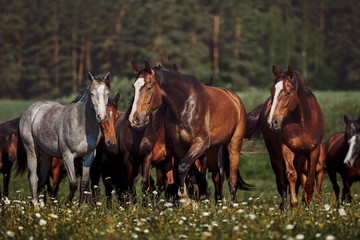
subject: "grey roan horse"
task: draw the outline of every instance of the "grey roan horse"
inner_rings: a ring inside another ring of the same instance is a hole
[[[29,171],[29,182],[33,200],[36,209],[39,205],[38,193],[40,196],[40,204],[44,203],[44,187],[46,183],[51,166],[52,156],[63,158],[70,182],[70,193],[68,197],[67,204],[71,202],[77,187],[77,181],[74,166],[74,159],[80,156],[83,160],[82,174],[80,187],[81,195],[80,202],[89,201],[89,173],[92,162],[96,153],[96,146],[101,137],[101,133],[99,123],[107,121],[106,108],[110,85],[110,73],[94,77],[89,72],[88,75],[91,85],[87,87],[83,94],[67,106],[54,102],[37,102],[31,105],[22,115],[20,121],[20,133],[27,155],[27,159]],[[41,167],[38,179],[37,172],[37,166],[40,154],[42,159]]]

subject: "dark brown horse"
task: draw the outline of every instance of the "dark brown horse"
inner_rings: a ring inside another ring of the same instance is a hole
[[[351,201],[351,193],[350,189],[353,183],[360,180],[360,117],[355,121],[350,121],[345,114],[344,119],[346,126],[345,132],[337,133],[330,137],[327,143],[326,148],[326,164],[329,176],[330,179],[333,185],[333,190],[338,202],[340,190],[337,181],[336,177],[336,173],[338,173],[342,176],[343,184],[342,201]]]
[[[3,189],[3,193],[0,192],[0,197],[3,195],[7,197],[9,193],[8,191],[11,174],[11,170],[14,162],[15,162],[17,154],[18,139],[19,133],[19,123],[20,117],[15,119],[11,120],[4,123],[0,124],[0,171],[4,177]]]
[[[286,72],[279,72],[274,65],[272,70],[275,80],[274,84],[271,89],[271,97],[267,99],[264,103],[257,107],[247,115],[247,124],[246,137],[250,138],[257,135],[262,134],[268,151],[273,169],[276,175],[277,188],[282,200],[280,207],[282,209],[286,208],[287,188],[288,184],[290,185],[291,201],[290,199],[291,206],[298,206],[298,201],[296,195],[296,190],[297,172],[293,164],[300,158],[304,156],[307,160],[308,168],[306,181],[304,191],[306,194],[307,205],[311,204],[312,197],[314,190],[314,180],[316,168],[319,159],[321,142],[324,130],[324,121],[322,111],[315,97],[298,71],[293,71],[290,65]]]
[[[198,81],[195,81],[196,77],[184,75],[178,72],[171,71],[157,67],[153,68],[146,62],[143,70],[132,61],[133,70],[137,74],[135,82],[133,86],[134,98],[132,109],[128,119],[131,125],[135,128],[141,129],[148,125],[152,111],[160,107],[161,103],[164,102],[168,108],[167,114],[165,119],[167,131],[174,145],[174,149],[176,156],[180,161],[177,168],[178,170],[180,187],[178,193],[179,197],[187,197],[187,193],[185,183],[188,172],[193,165],[196,159],[200,158],[208,149],[220,146],[225,143],[229,152],[230,166],[229,186],[233,202],[235,199],[237,187],[248,189],[245,183],[238,179],[237,175],[240,159],[240,153],[243,141],[243,136],[245,132],[246,114],[242,103],[239,97],[228,89],[206,86]],[[206,188],[200,188],[203,194],[206,194]],[[204,175],[203,182],[201,185],[205,185],[206,180]]]
[[[108,119],[105,123],[102,124],[102,131],[105,139],[105,143],[102,149],[101,149],[105,156],[100,156],[100,151],[98,149],[101,166],[100,166],[106,194],[109,201],[111,198],[111,192],[114,188],[120,201],[136,201],[136,184],[145,166],[145,162],[151,162],[152,156],[152,150],[157,139],[157,135],[152,123],[152,115],[149,120],[150,124],[142,129],[135,129],[131,127],[128,121],[128,117],[130,113],[131,108],[126,112],[117,111],[117,107],[119,99],[117,96],[114,100],[110,101],[106,108]],[[114,127],[116,134],[116,140],[111,136],[107,136],[109,131]],[[143,191],[149,188],[143,184],[142,184]],[[148,179],[146,177],[142,179]]]

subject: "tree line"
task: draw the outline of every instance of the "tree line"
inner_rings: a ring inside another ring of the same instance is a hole
[[[228,87],[234,90],[244,90],[250,87],[266,88],[272,84],[271,66],[275,65],[284,71],[289,63],[304,75],[312,88],[317,89],[351,90],[360,88],[360,2],[353,0],[272,0],[159,0],[155,1],[135,0],[55,0],[0,0],[0,98],[57,97],[75,92],[81,87],[87,85],[87,70],[96,75],[110,70],[116,81],[129,83],[134,77],[129,61],[134,60],[141,64],[145,60],[154,65],[170,66],[175,62],[181,72],[197,76],[201,81],[205,82],[212,77],[215,85]]]

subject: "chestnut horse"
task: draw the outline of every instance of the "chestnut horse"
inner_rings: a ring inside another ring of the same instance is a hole
[[[296,195],[296,190],[297,172],[294,166],[294,162],[302,156],[306,158],[308,167],[306,183],[304,188],[306,196],[306,203],[310,206],[314,189],[314,181],[316,169],[320,153],[320,148],[324,130],[324,120],[322,111],[315,97],[307,85],[301,74],[297,71],[293,71],[291,65],[286,72],[279,72],[274,65],[272,70],[275,80],[274,84],[271,89],[271,97],[267,99],[264,103],[257,107],[247,115],[247,121],[246,138],[250,138],[257,135],[262,134],[265,141],[266,147],[269,153],[272,166],[276,176],[277,189],[282,199],[280,206],[281,209],[285,209],[286,205],[287,191],[287,185],[290,184],[291,206],[298,206],[298,201]]]
[[[337,133],[330,137],[326,145],[326,164],[329,176],[330,179],[333,185],[333,190],[337,201],[339,200],[339,196],[340,190],[337,181],[336,177],[336,173],[338,173],[342,176],[343,184],[342,201],[351,201],[351,193],[350,189],[353,183],[360,180],[360,115],[356,121],[350,121],[346,115],[344,115],[344,120],[346,125],[345,132]]]
[[[184,75],[178,72],[171,71],[157,67],[153,68],[145,61],[145,68],[141,69],[135,62],[132,62],[133,71],[137,74],[135,82],[133,86],[134,98],[132,109],[128,119],[132,127],[141,129],[148,125],[152,111],[160,107],[161,103],[164,102],[168,109],[165,121],[167,131],[174,145],[175,156],[180,160],[177,167],[179,176],[178,178],[180,186],[178,193],[179,197],[187,197],[187,193],[185,182],[188,172],[193,165],[196,159],[200,158],[208,149],[221,146],[220,145],[225,143],[229,152],[230,164],[230,168],[229,185],[232,201],[235,201],[237,187],[247,189],[247,185],[238,179],[237,175],[240,159],[240,153],[243,141],[243,136],[245,132],[246,115],[244,107],[239,97],[229,89],[206,86],[199,81],[195,81],[196,77]],[[201,193],[206,195],[206,188],[200,188]],[[204,175],[201,185],[206,185],[206,180]]]
[[[4,123],[0,124],[0,171],[4,177],[3,188],[3,192],[0,191],[0,198],[3,194],[3,196],[7,197],[9,192],[8,191],[11,174],[11,170],[14,162],[15,162],[17,154],[17,150],[19,131],[19,124],[20,118],[15,119],[11,120]]]

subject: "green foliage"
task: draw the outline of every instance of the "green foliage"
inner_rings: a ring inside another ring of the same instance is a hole
[[[204,82],[213,77],[217,86],[224,86],[241,92],[249,87],[266,88],[270,85],[272,64],[285,71],[289,63],[302,73],[314,89],[324,90],[331,89],[360,90],[360,50],[359,5],[356,0],[314,1],[309,0],[299,1],[276,0],[270,2],[265,0],[249,1],[157,0],[155,5],[152,1],[138,1],[114,0],[102,1],[86,0],[32,1],[20,0],[16,1],[2,1],[0,12],[0,98],[52,98],[73,94],[85,83],[87,71],[100,73],[109,71],[120,79],[134,77],[129,62],[134,59],[140,64],[145,60],[154,65],[170,66],[175,62],[182,73],[194,75]],[[218,39],[215,35],[214,16],[218,16],[220,23]],[[216,58],[219,66],[215,66]]]

